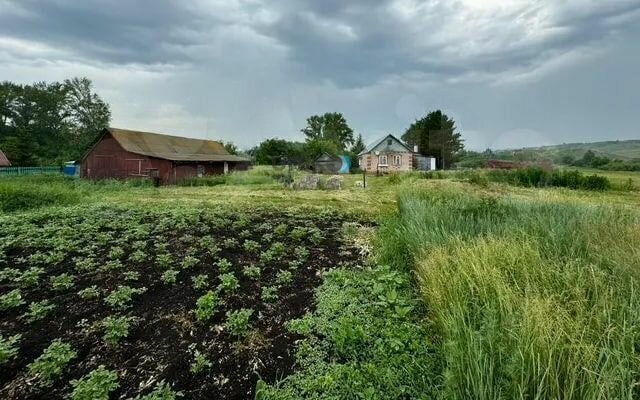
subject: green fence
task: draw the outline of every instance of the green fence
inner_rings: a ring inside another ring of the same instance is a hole
[[[43,174],[52,174],[61,173],[62,171],[61,167],[57,166],[49,166],[47,167],[0,167],[0,177],[11,176],[21,176]]]

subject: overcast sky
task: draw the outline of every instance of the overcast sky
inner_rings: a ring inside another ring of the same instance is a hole
[[[368,141],[387,133],[401,134],[413,120],[438,107],[453,117],[471,149],[520,147],[568,142],[640,138],[640,0],[175,0],[0,0],[0,79],[26,83],[59,80],[75,76],[87,76],[94,81],[98,93],[110,103],[113,114],[112,126],[232,141],[245,148],[269,137],[303,140],[300,131],[309,115],[333,111],[343,112],[351,126]]]

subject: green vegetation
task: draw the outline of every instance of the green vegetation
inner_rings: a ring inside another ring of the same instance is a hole
[[[77,354],[72,348],[70,344],[64,343],[58,339],[57,339],[52,342],[50,346],[45,349],[42,355],[37,358],[33,363],[29,364],[28,368],[31,375],[38,379],[39,383],[45,386],[50,385],[55,378],[62,374],[63,371],[72,359],[76,358]]]
[[[640,357],[637,350],[640,339],[640,297],[638,290],[640,253],[634,250],[640,246],[640,219],[637,213],[606,207],[587,207],[576,204],[555,204],[450,191],[436,192],[407,192],[400,198],[400,212],[383,227],[383,259],[400,268],[414,264],[419,279],[421,293],[432,312],[437,332],[442,338],[441,352],[446,361],[443,392],[446,398],[540,398],[595,399],[606,393],[608,398],[632,398],[640,367]]]
[[[106,343],[112,345],[117,345],[120,341],[122,339],[127,337],[129,333],[129,329],[134,319],[133,317],[121,316],[123,317],[113,317],[109,316],[104,319],[101,324],[104,329],[104,334],[103,338]]]
[[[201,296],[197,301],[195,314],[198,321],[206,321],[210,320],[213,316],[220,301],[219,297],[217,293],[212,291],[208,291],[205,295]]]
[[[225,328],[232,334],[238,336],[245,336],[248,332],[250,328],[250,323],[249,321],[254,312],[253,310],[249,309],[243,309],[239,310],[226,312],[227,319],[225,324]]]
[[[1,334],[0,337],[0,366],[17,357],[19,349],[17,345],[19,343],[22,336],[18,334],[4,338]]]
[[[106,370],[104,366],[99,366],[98,368],[79,380],[72,380],[71,384],[74,388],[70,396],[71,400],[108,400],[110,393],[119,387],[117,372]]]

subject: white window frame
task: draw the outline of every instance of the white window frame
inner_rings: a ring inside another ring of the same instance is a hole
[[[378,164],[380,166],[388,166],[388,156],[386,155],[379,155]],[[384,163],[383,161],[384,159]]]
[[[402,164],[402,156],[400,155],[394,155],[394,166],[401,166]]]

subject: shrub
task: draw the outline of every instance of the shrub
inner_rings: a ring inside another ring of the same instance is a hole
[[[74,388],[70,396],[71,400],[109,400],[109,394],[119,387],[118,380],[118,376],[116,372],[107,370],[102,365],[79,380],[72,380],[71,384]]]
[[[253,254],[259,252],[260,250],[260,245],[258,242],[251,240],[246,240],[243,245],[244,250],[248,252]]]
[[[22,337],[23,336],[19,334],[15,335],[4,338],[0,333],[0,366],[15,358],[18,353],[18,349],[17,345]]]
[[[104,318],[101,324],[105,331],[103,338],[107,344],[113,345],[117,345],[121,339],[126,338],[129,333],[129,329],[131,324],[134,320],[134,318],[125,316],[119,317],[113,317],[109,316],[109,317]]]
[[[71,360],[75,358],[77,354],[72,348],[70,344],[64,343],[59,339],[57,339],[52,342],[50,346],[44,350],[43,354],[30,364],[28,366],[29,373],[37,379],[38,379],[40,383],[46,386],[50,385],[55,378],[62,374],[63,371]]]
[[[230,311],[226,313],[227,321],[226,319],[225,328],[232,334],[238,336],[245,336],[248,332],[250,328],[249,320],[253,313],[253,310],[249,309],[241,309],[236,311]]]
[[[216,292],[208,291],[207,293],[199,298],[196,303],[196,309],[195,311],[197,321],[206,321],[210,320],[213,316],[219,303],[219,298]]]

